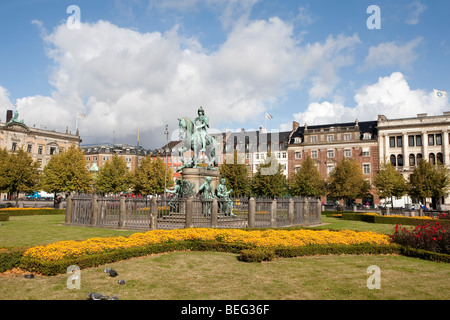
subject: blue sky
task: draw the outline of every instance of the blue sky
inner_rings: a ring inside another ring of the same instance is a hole
[[[448,97],[436,99],[433,89],[450,91],[450,40],[447,14],[450,10],[450,2],[445,0],[422,1],[418,0],[379,1],[349,0],[342,1],[320,0],[313,1],[215,0],[118,0],[114,1],[6,0],[0,2],[0,119],[5,120],[6,110],[16,107],[27,125],[63,131],[67,127],[74,132],[77,123],[84,143],[116,142],[135,144],[139,129],[141,144],[148,148],[158,148],[165,142],[164,127],[168,123],[172,139],[177,139],[177,118],[185,116],[194,118],[198,107],[202,105],[210,119],[211,130],[251,130],[267,124],[267,130],[289,130],[294,120],[302,124],[318,124],[359,120],[376,120],[377,114],[384,114],[389,118],[411,117],[419,113],[439,114],[450,109]],[[369,29],[366,22],[373,15],[366,10],[371,4],[380,7],[381,29]],[[79,29],[71,29],[65,24],[73,14],[66,11],[71,4],[80,8]],[[77,112],[84,113],[87,118],[76,120]],[[265,121],[265,112],[272,115],[273,119]]]

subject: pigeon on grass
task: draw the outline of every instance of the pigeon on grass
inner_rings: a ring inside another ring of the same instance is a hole
[[[114,295],[107,300],[118,300],[120,299],[116,296],[118,295]]]
[[[110,269],[109,272],[109,273],[111,277],[115,277],[119,275],[118,274],[114,269]]]
[[[102,293],[92,292],[94,293],[89,293],[88,296],[90,300],[106,300],[110,298],[111,297],[101,294]]]
[[[118,279],[118,284],[122,285],[126,283],[124,279],[120,279],[119,281]]]

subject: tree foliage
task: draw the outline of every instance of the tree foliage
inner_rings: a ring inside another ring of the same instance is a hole
[[[132,175],[128,168],[124,159],[120,157],[116,154],[114,154],[113,158],[109,161],[104,164],[99,170],[97,176],[95,180],[95,185],[96,191],[103,193],[119,193],[123,192],[128,191],[132,180]]]
[[[18,200],[18,196],[20,192],[31,192],[36,190],[39,186],[40,180],[39,167],[39,163],[33,160],[29,154],[22,149],[19,149],[14,153],[9,154],[5,148],[0,154],[0,189],[5,192],[16,194],[16,203]]]
[[[446,195],[449,191],[450,179],[448,169],[441,165],[434,166],[430,163],[424,160],[422,160],[420,164],[414,168],[414,170],[409,178],[409,195],[417,199],[423,198],[440,197]]]
[[[92,182],[92,174],[88,171],[87,166],[88,164],[83,153],[79,147],[72,146],[58,154],[52,156],[44,169],[44,173],[42,181],[43,190],[54,193],[63,192],[87,192],[91,190]]]
[[[249,178],[247,166],[243,163],[238,163],[238,155],[237,150],[234,150],[233,158],[229,159],[225,159],[223,164],[220,167],[220,172],[221,178],[226,178],[226,183],[227,189],[233,189],[231,195],[238,196],[249,195],[251,190],[251,179]]]
[[[349,200],[360,198],[368,193],[370,188],[370,184],[364,177],[360,164],[353,159],[348,159],[344,158],[335,168],[330,174],[328,182],[328,192],[332,197]]]
[[[302,161],[300,169],[289,177],[288,182],[289,190],[291,195],[296,196],[315,197],[319,197],[325,194],[326,190],[326,185],[324,179],[322,178],[314,160],[308,156]]]
[[[259,165],[257,171],[254,176],[252,182],[252,192],[257,196],[273,197],[281,196],[285,196],[287,189],[287,183],[281,164],[279,164],[275,157],[272,157],[269,151],[266,158],[270,160],[265,163]]]
[[[395,197],[399,198],[406,194],[408,190],[408,184],[401,173],[397,171],[395,167],[389,162],[387,164],[383,164],[381,168],[378,172],[374,179],[374,184],[378,191],[378,195],[382,198],[390,198]]]
[[[165,187],[164,179],[166,167],[163,161],[160,157],[156,157],[154,161],[151,156],[146,156],[148,157],[143,158],[139,166],[136,170],[133,179],[133,190],[138,193],[145,194],[160,194],[164,193],[164,185]],[[173,178],[173,172],[171,168],[167,168],[166,183],[167,188],[171,187],[174,183]]]

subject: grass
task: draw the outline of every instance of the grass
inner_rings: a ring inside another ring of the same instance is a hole
[[[121,300],[288,300],[384,300],[388,299],[401,300],[421,299],[426,300],[437,300],[446,299],[450,288],[448,281],[441,281],[450,277],[450,269],[449,265],[399,256],[358,256],[354,255],[336,256],[318,256],[283,259],[262,263],[248,263],[240,262],[235,254],[211,252],[175,252],[132,259],[81,271],[81,289],[68,289],[65,284],[69,276],[65,274],[52,277],[37,277],[33,279],[26,279],[22,276],[0,278],[0,299],[14,299],[85,300],[89,292],[100,292],[111,296],[116,293]],[[381,270],[381,290],[371,290],[367,288],[366,283],[369,276],[366,272],[369,265],[378,265]],[[120,276],[112,278],[102,271],[107,267],[115,269]],[[126,285],[120,285],[116,282],[122,278],[126,280]]]
[[[50,277],[37,276],[33,279],[25,279],[23,273],[5,273],[0,276],[0,300],[16,299],[21,300],[85,300],[89,292],[99,292],[109,295],[117,294],[120,300],[281,300],[287,299],[302,300],[437,300],[448,299],[450,270],[449,264],[439,263],[402,256],[386,255],[363,255],[313,256],[275,260],[270,262],[258,263],[248,263],[240,262],[236,254],[213,252],[174,252],[164,254],[142,257],[81,270],[81,289],[68,289],[66,284],[69,274]],[[126,231],[96,228],[71,227],[63,226],[64,215],[49,215],[47,216],[34,216],[12,217],[0,226],[0,246],[31,246],[69,239],[80,240],[98,236],[129,235],[136,231]],[[376,224],[322,216],[322,221],[327,224],[314,228],[348,229],[360,231],[374,231],[388,234],[393,232],[393,225]],[[365,284],[369,276],[366,269],[371,265],[377,265],[381,270],[381,290],[369,290]],[[119,276],[113,279],[102,271],[108,267],[118,270]],[[125,279],[126,285],[118,285],[118,279]]]

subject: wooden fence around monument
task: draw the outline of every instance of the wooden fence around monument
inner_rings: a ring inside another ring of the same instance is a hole
[[[317,225],[321,223],[321,204],[318,199],[308,198],[232,198],[233,206],[232,215],[227,214],[220,209],[225,203],[218,199],[204,200],[195,197],[187,199],[179,199],[176,207],[170,206],[170,198],[128,198],[123,196],[109,197],[103,197],[95,195],[72,195],[67,198],[65,225],[128,229],[139,230],[189,228],[256,228]]]

